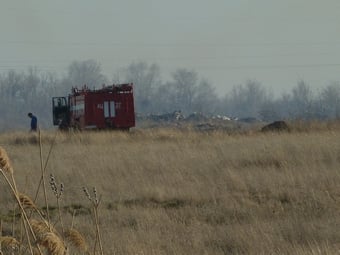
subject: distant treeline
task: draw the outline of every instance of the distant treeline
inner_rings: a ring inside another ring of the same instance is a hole
[[[143,62],[133,63],[126,67],[119,70],[110,78],[103,75],[100,64],[93,60],[75,61],[69,65],[67,73],[62,76],[55,73],[42,72],[32,67],[25,72],[20,72],[13,70],[0,74],[0,130],[17,129],[28,129],[27,112],[34,112],[38,117],[41,127],[46,129],[52,127],[51,97],[56,96],[65,96],[69,94],[72,87],[80,87],[85,84],[91,88],[100,88],[104,84],[112,84],[134,82],[135,106],[137,114],[161,114],[179,110],[187,114],[194,112],[198,112],[208,115],[224,115],[237,118],[255,118],[266,121],[300,119],[318,119],[322,120],[340,118],[340,82],[336,81],[330,83],[319,90],[316,94],[304,80],[298,81],[291,91],[276,97],[258,81],[250,80],[244,84],[236,85],[225,95],[217,95],[213,85],[206,79],[200,78],[197,72],[183,68],[175,70],[168,81],[162,81],[161,76],[161,70],[157,64],[150,64]]]

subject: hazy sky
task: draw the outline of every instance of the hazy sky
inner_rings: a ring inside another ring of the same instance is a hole
[[[93,59],[101,63],[104,74],[111,78],[115,70],[136,61],[144,60],[148,63],[157,63],[160,67],[165,81],[176,68],[186,68],[197,71],[200,77],[207,78],[220,93],[225,93],[234,85],[242,83],[249,79],[256,79],[274,92],[287,90],[296,84],[299,79],[303,79],[315,88],[321,87],[334,80],[340,80],[340,0],[334,0],[192,0],[42,0],[0,0],[0,72],[11,69],[26,70],[28,66],[35,66],[42,70],[65,72],[69,64],[74,60],[82,60]]]

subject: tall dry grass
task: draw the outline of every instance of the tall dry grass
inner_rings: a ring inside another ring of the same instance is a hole
[[[264,134],[251,130],[241,134],[218,132],[205,133],[160,129],[138,130],[128,133],[113,132],[59,133],[46,169],[46,175],[53,174],[57,183],[63,182],[64,190],[61,199],[57,200],[53,189],[47,189],[51,222],[58,230],[59,236],[63,236],[65,245],[70,249],[83,239],[75,237],[75,229],[87,242],[82,248],[71,250],[77,254],[101,252],[96,225],[100,228],[102,250],[107,254],[338,254],[340,247],[340,235],[338,231],[340,220],[340,171],[340,130],[337,124],[311,124],[304,130],[299,122],[290,133],[272,133]],[[0,144],[6,150],[16,174],[16,182],[22,193],[32,197],[40,180],[39,146],[27,133],[0,134]],[[0,178],[0,212],[4,235],[10,236],[13,222],[13,197],[6,187],[4,180]],[[43,158],[47,157],[48,149],[54,138],[54,134],[46,133],[42,135]],[[100,203],[97,207],[97,218],[94,214],[92,187],[96,187]],[[44,212],[44,197],[40,191],[35,205]],[[87,200],[82,187],[88,187],[91,199]],[[61,231],[60,217],[65,225],[65,230]],[[34,213],[37,221],[43,220]],[[73,238],[74,244],[66,239]],[[20,233],[18,228],[14,233]]]

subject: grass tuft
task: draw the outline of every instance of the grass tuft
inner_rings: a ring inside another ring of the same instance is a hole
[[[80,232],[74,229],[69,229],[65,231],[65,234],[66,240],[74,246],[81,251],[86,252],[88,251],[88,245],[83,236]]]
[[[13,174],[13,169],[10,162],[9,158],[5,149],[0,146],[0,168],[5,172],[9,174]]]
[[[51,232],[47,232],[39,239],[38,240],[38,244],[42,246],[47,250],[49,255],[65,255],[66,251],[66,248],[62,240],[56,234]]]
[[[7,254],[14,252],[16,250],[18,250],[20,244],[18,240],[13,237],[9,236],[0,236],[0,251],[3,251],[5,254],[9,253]]]

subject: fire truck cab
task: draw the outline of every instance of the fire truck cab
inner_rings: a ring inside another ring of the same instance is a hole
[[[60,129],[67,129],[72,128],[81,130],[86,129],[116,129],[127,130],[135,126],[134,98],[133,97],[133,84],[121,84],[117,85],[104,86],[102,89],[89,89],[85,84],[81,89],[73,88],[72,93],[67,97],[52,97],[53,123],[54,125],[58,125]]]

